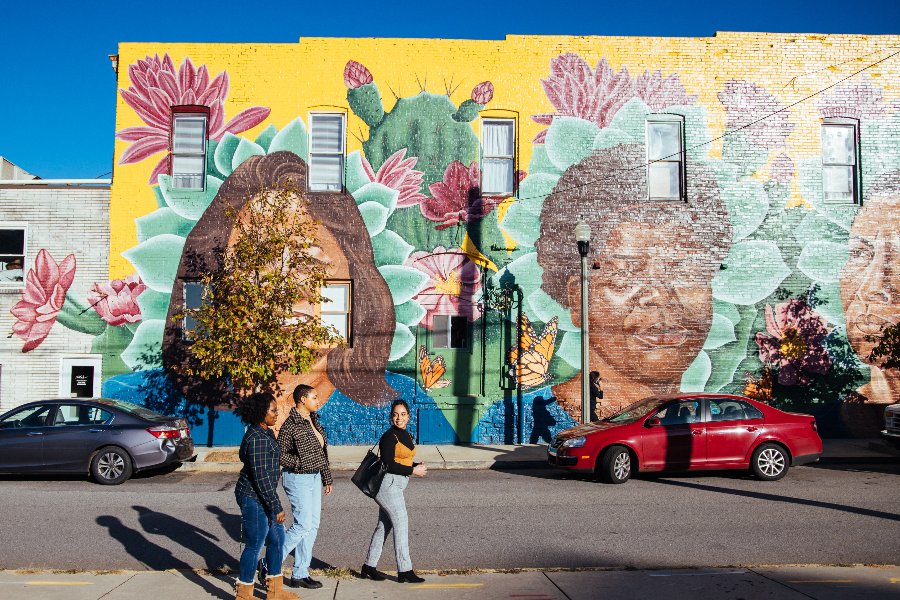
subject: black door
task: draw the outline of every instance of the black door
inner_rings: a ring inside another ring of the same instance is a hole
[[[48,423],[55,412],[55,405],[34,405],[23,408],[5,417],[0,423],[0,470],[9,471],[16,471],[39,470],[43,467],[43,440],[50,428]]]

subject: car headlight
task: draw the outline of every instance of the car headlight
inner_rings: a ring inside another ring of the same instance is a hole
[[[582,436],[578,436],[580,437],[571,438],[563,442],[562,447],[567,448],[576,448],[584,446],[586,442],[586,437]]]

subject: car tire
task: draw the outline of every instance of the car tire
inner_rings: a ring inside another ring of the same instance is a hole
[[[754,452],[751,459],[751,470],[756,477],[764,481],[774,481],[783,478],[786,474],[790,466],[790,458],[787,452],[782,446],[772,443],[764,443],[757,448]]]
[[[90,463],[90,471],[93,478],[97,483],[104,485],[118,485],[129,479],[133,472],[133,464],[130,455],[120,447],[114,446],[106,446],[96,452]]]
[[[618,484],[625,483],[631,476],[633,469],[633,460],[630,452],[625,446],[617,445],[609,448],[605,450],[599,463],[599,476],[602,481],[606,483]]]

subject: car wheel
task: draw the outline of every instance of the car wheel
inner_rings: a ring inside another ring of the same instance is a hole
[[[766,443],[758,447],[754,452],[751,459],[751,469],[754,475],[758,478],[765,481],[772,481],[780,479],[785,476],[789,468],[790,460],[788,455],[784,448],[776,444]]]
[[[612,446],[605,451],[600,462],[599,475],[602,481],[607,483],[620,484],[626,482],[630,477],[632,473],[633,463],[629,450],[623,446]]]
[[[121,448],[113,446],[109,446],[100,449],[93,458],[90,466],[91,474],[96,482],[105,485],[118,485],[130,478],[133,472],[132,460],[127,452]]]

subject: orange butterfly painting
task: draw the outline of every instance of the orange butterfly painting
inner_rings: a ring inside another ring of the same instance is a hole
[[[452,380],[442,378],[446,370],[445,360],[443,356],[437,356],[434,360],[430,359],[424,345],[420,346],[418,355],[420,372],[422,379],[423,389],[428,390],[434,388],[442,388],[448,386]]]
[[[548,382],[552,377],[549,371],[550,361],[555,350],[555,343],[558,331],[558,317],[554,317],[547,322],[539,336],[523,312],[520,318],[519,326],[520,330],[520,343],[509,348],[508,355],[508,361],[510,365],[510,375],[514,377],[524,389],[540,386]]]

